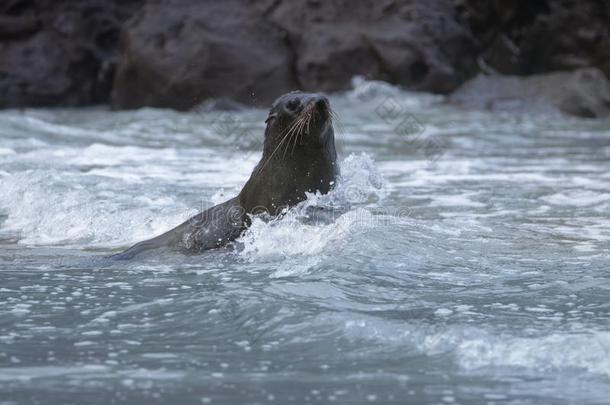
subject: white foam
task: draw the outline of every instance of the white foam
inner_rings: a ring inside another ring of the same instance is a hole
[[[326,195],[315,194],[309,195],[307,200],[289,210],[280,219],[266,221],[259,217],[255,217],[250,227],[238,241],[244,244],[240,255],[245,259],[251,261],[280,261],[290,258],[294,259],[287,268],[282,267],[272,276],[279,276],[299,274],[316,265],[329,245],[334,246],[347,238],[358,229],[365,227],[374,227],[384,222],[384,218],[379,218],[364,208],[369,205],[375,206],[385,195],[385,181],[376,168],[372,160],[367,154],[348,156],[341,164],[342,175],[332,191]],[[325,210],[324,222],[309,223],[312,208]],[[351,210],[345,212],[348,206],[356,206]],[[304,256],[303,260],[297,259]]]
[[[370,317],[360,317],[342,321],[345,332],[350,338],[373,340],[380,343],[384,347],[393,346],[431,356],[442,354],[453,354],[459,366],[466,370],[474,371],[497,367],[517,367],[545,372],[572,369],[581,369],[593,374],[610,377],[610,355],[610,332],[602,331],[594,331],[587,333],[552,333],[537,337],[521,337],[510,335],[497,335],[480,328],[459,326],[452,326],[444,328],[414,324],[390,322]],[[337,324],[337,315],[319,317],[317,322]],[[453,311],[447,308],[436,309],[435,315],[444,317],[451,316]]]
[[[583,207],[595,205],[605,202],[610,201],[610,193],[605,193],[588,190],[571,190],[557,193],[543,197],[541,199],[551,204],[558,205],[566,205],[579,207]]]
[[[453,206],[476,207],[484,207],[485,204],[472,200],[471,197],[476,196],[478,193],[470,192],[465,192],[461,194],[451,195],[431,195],[430,197],[432,200],[428,206],[449,207]]]
[[[0,368],[0,381],[27,381],[38,378],[43,378],[63,376],[68,376],[72,378],[86,378],[87,375],[107,372],[111,369],[106,366],[94,364],[89,365],[60,367],[58,366],[20,367]]]
[[[414,92],[406,91],[398,86],[392,85],[384,81],[372,80],[368,80],[362,76],[355,76],[351,81],[352,89],[345,92],[334,95],[333,100],[333,104],[341,105],[344,100],[352,104],[358,105],[364,109],[372,110],[380,104],[388,100],[396,100],[402,108],[412,109],[428,105],[435,102],[442,100],[442,96],[418,92]]]
[[[3,232],[15,233],[20,236],[20,243],[32,245],[89,245],[112,246],[129,244],[162,233],[186,219],[196,211],[176,202],[168,197],[139,201],[125,194],[111,200],[99,195],[96,189],[88,189],[73,183],[63,183],[64,174],[51,170],[45,173],[29,171],[0,178],[0,188],[4,191],[0,196],[0,209],[6,212],[8,217],[3,225]],[[128,203],[130,207],[127,211],[120,208]]]
[[[68,163],[76,165],[88,165],[115,166],[127,163],[136,163],[150,161],[171,161],[177,159],[177,154],[175,149],[170,148],[158,149],[144,148],[132,146],[112,146],[96,143],[85,148],[73,150],[67,149],[55,150],[55,156],[62,157],[69,156]]]
[[[0,213],[7,216],[1,231],[18,237],[20,243],[29,245],[102,246],[127,245],[159,234],[179,224],[198,209],[208,207],[198,203],[195,210],[169,195],[159,194],[157,186],[171,187],[175,184],[210,187],[228,187],[231,191],[245,182],[258,158],[256,152],[246,156],[236,153],[218,154],[207,148],[199,147],[191,149],[153,148],[138,146],[120,146],[97,143],[77,147],[38,142],[26,145],[26,152],[16,154],[3,147],[7,171],[0,171]],[[69,134],[85,139],[93,134],[73,127]],[[43,126],[45,121],[36,116],[21,122]],[[137,195],[139,184],[151,191],[144,195]],[[60,130],[57,126],[50,125],[49,131]],[[147,186],[154,182],[154,187]]]
[[[472,337],[463,340],[456,346],[456,353],[461,366],[468,369],[502,366],[531,368],[544,371],[574,368],[583,369],[591,373],[603,375],[610,378],[610,357],[606,354],[610,352],[610,332],[593,332],[585,334],[563,334],[555,333],[545,336],[532,338],[504,337],[483,334],[478,337]]]

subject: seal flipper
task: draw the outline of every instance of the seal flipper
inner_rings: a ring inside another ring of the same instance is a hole
[[[202,251],[219,248],[234,240],[239,237],[246,227],[246,215],[244,210],[240,204],[240,197],[238,196],[232,199],[211,208],[193,217],[180,226],[176,228],[176,230],[181,239],[179,242],[182,248],[189,251]]]
[[[128,249],[120,253],[109,256],[110,259],[121,260],[129,260],[141,253],[145,251],[152,250],[163,246],[153,243],[154,239],[145,241],[136,244]]]
[[[175,228],[161,235],[146,241],[140,242],[123,252],[108,257],[118,260],[129,260],[146,251],[162,248],[172,248],[176,250],[181,250],[198,252],[218,248],[237,238],[245,228],[245,214],[239,203],[239,197],[236,197],[196,215]]]

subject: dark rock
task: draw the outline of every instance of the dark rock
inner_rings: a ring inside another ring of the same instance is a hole
[[[560,111],[566,114],[587,118],[604,117],[610,116],[610,84],[608,80],[600,70],[593,68],[587,68],[573,71],[535,75],[527,77],[507,76],[490,76],[480,75],[467,82],[453,93],[449,99],[451,103],[470,108],[483,109],[495,111],[535,112],[547,113]]]
[[[294,48],[298,80],[303,89],[315,91],[333,91],[346,89],[354,75],[363,75],[371,79],[379,79],[417,90],[448,93],[476,72],[475,41],[466,27],[457,22],[455,11],[449,1],[437,0],[422,2],[405,0],[399,1],[387,1],[372,0],[355,2],[347,0],[315,1],[283,0],[269,14],[269,20],[290,33],[290,40]]]
[[[291,72],[291,54],[282,32],[265,21],[262,14],[256,8],[248,7],[244,1],[231,0],[227,1],[168,1],[148,4],[127,23],[123,35],[123,56],[116,77],[112,100],[113,108],[135,108],[143,106],[168,107],[184,110],[188,109],[208,98],[229,97],[237,101],[251,105],[266,105],[281,93],[294,89],[296,85]]]
[[[39,27],[39,21],[33,15],[20,15],[16,16],[6,15],[0,15],[0,38],[7,39],[14,39],[30,35],[37,31]]]
[[[0,108],[33,106],[82,105],[108,102],[111,85],[111,79],[118,52],[118,32],[123,21],[136,8],[139,1],[67,0],[5,0],[0,5]]]
[[[481,63],[500,74],[525,75],[586,67],[599,67],[610,78],[610,3],[606,0],[531,0],[527,1],[507,0],[453,0],[463,19],[467,21],[481,45]]]
[[[0,5],[0,107],[81,105],[111,102],[113,108],[168,107],[186,110],[206,100],[226,97],[248,105],[266,105],[279,94],[295,88],[311,91],[336,91],[348,88],[352,77],[357,75],[401,85],[409,89],[447,94],[479,72],[524,75],[597,66],[610,78],[610,2],[603,0],[428,0],[181,0],[3,0]]]
[[[449,92],[475,73],[474,41],[466,28],[456,22],[454,11],[449,1],[437,0],[424,4],[413,1],[342,0],[322,1],[302,1],[292,0],[256,2],[234,0],[219,2],[183,1],[148,4],[125,26],[123,58],[116,77],[113,104],[114,108],[135,108],[146,105],[187,109],[204,99],[224,96],[249,104],[267,104],[279,94],[297,87],[314,91],[334,91],[348,88],[352,77],[358,75],[382,79],[414,89],[445,93]]]

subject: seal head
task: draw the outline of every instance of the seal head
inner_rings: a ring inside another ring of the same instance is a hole
[[[268,213],[277,214],[281,209],[295,205],[306,198],[306,192],[314,193],[318,191],[324,194],[330,190],[339,173],[338,169],[332,122],[333,115],[328,99],[323,95],[293,92],[282,96],[275,101],[268,115],[263,154],[261,160],[254,170],[250,178],[240,193],[240,202],[246,211],[250,212],[254,207],[264,208]]]

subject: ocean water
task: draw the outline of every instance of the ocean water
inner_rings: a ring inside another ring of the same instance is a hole
[[[445,105],[441,97],[406,92],[382,83],[357,81],[352,91],[330,97],[339,119],[335,124],[342,177],[331,196],[314,195],[279,221],[265,222],[259,218],[234,247],[192,256],[166,254],[113,263],[100,258],[168,230],[198,211],[236,195],[259,159],[266,111],[186,113],[156,109],[112,113],[106,108],[9,110],[0,112],[0,404],[258,404],[262,403],[531,404],[609,404],[610,395],[610,122],[549,115],[526,115],[465,111]],[[348,210],[321,224],[306,220],[308,206],[350,205]]]

